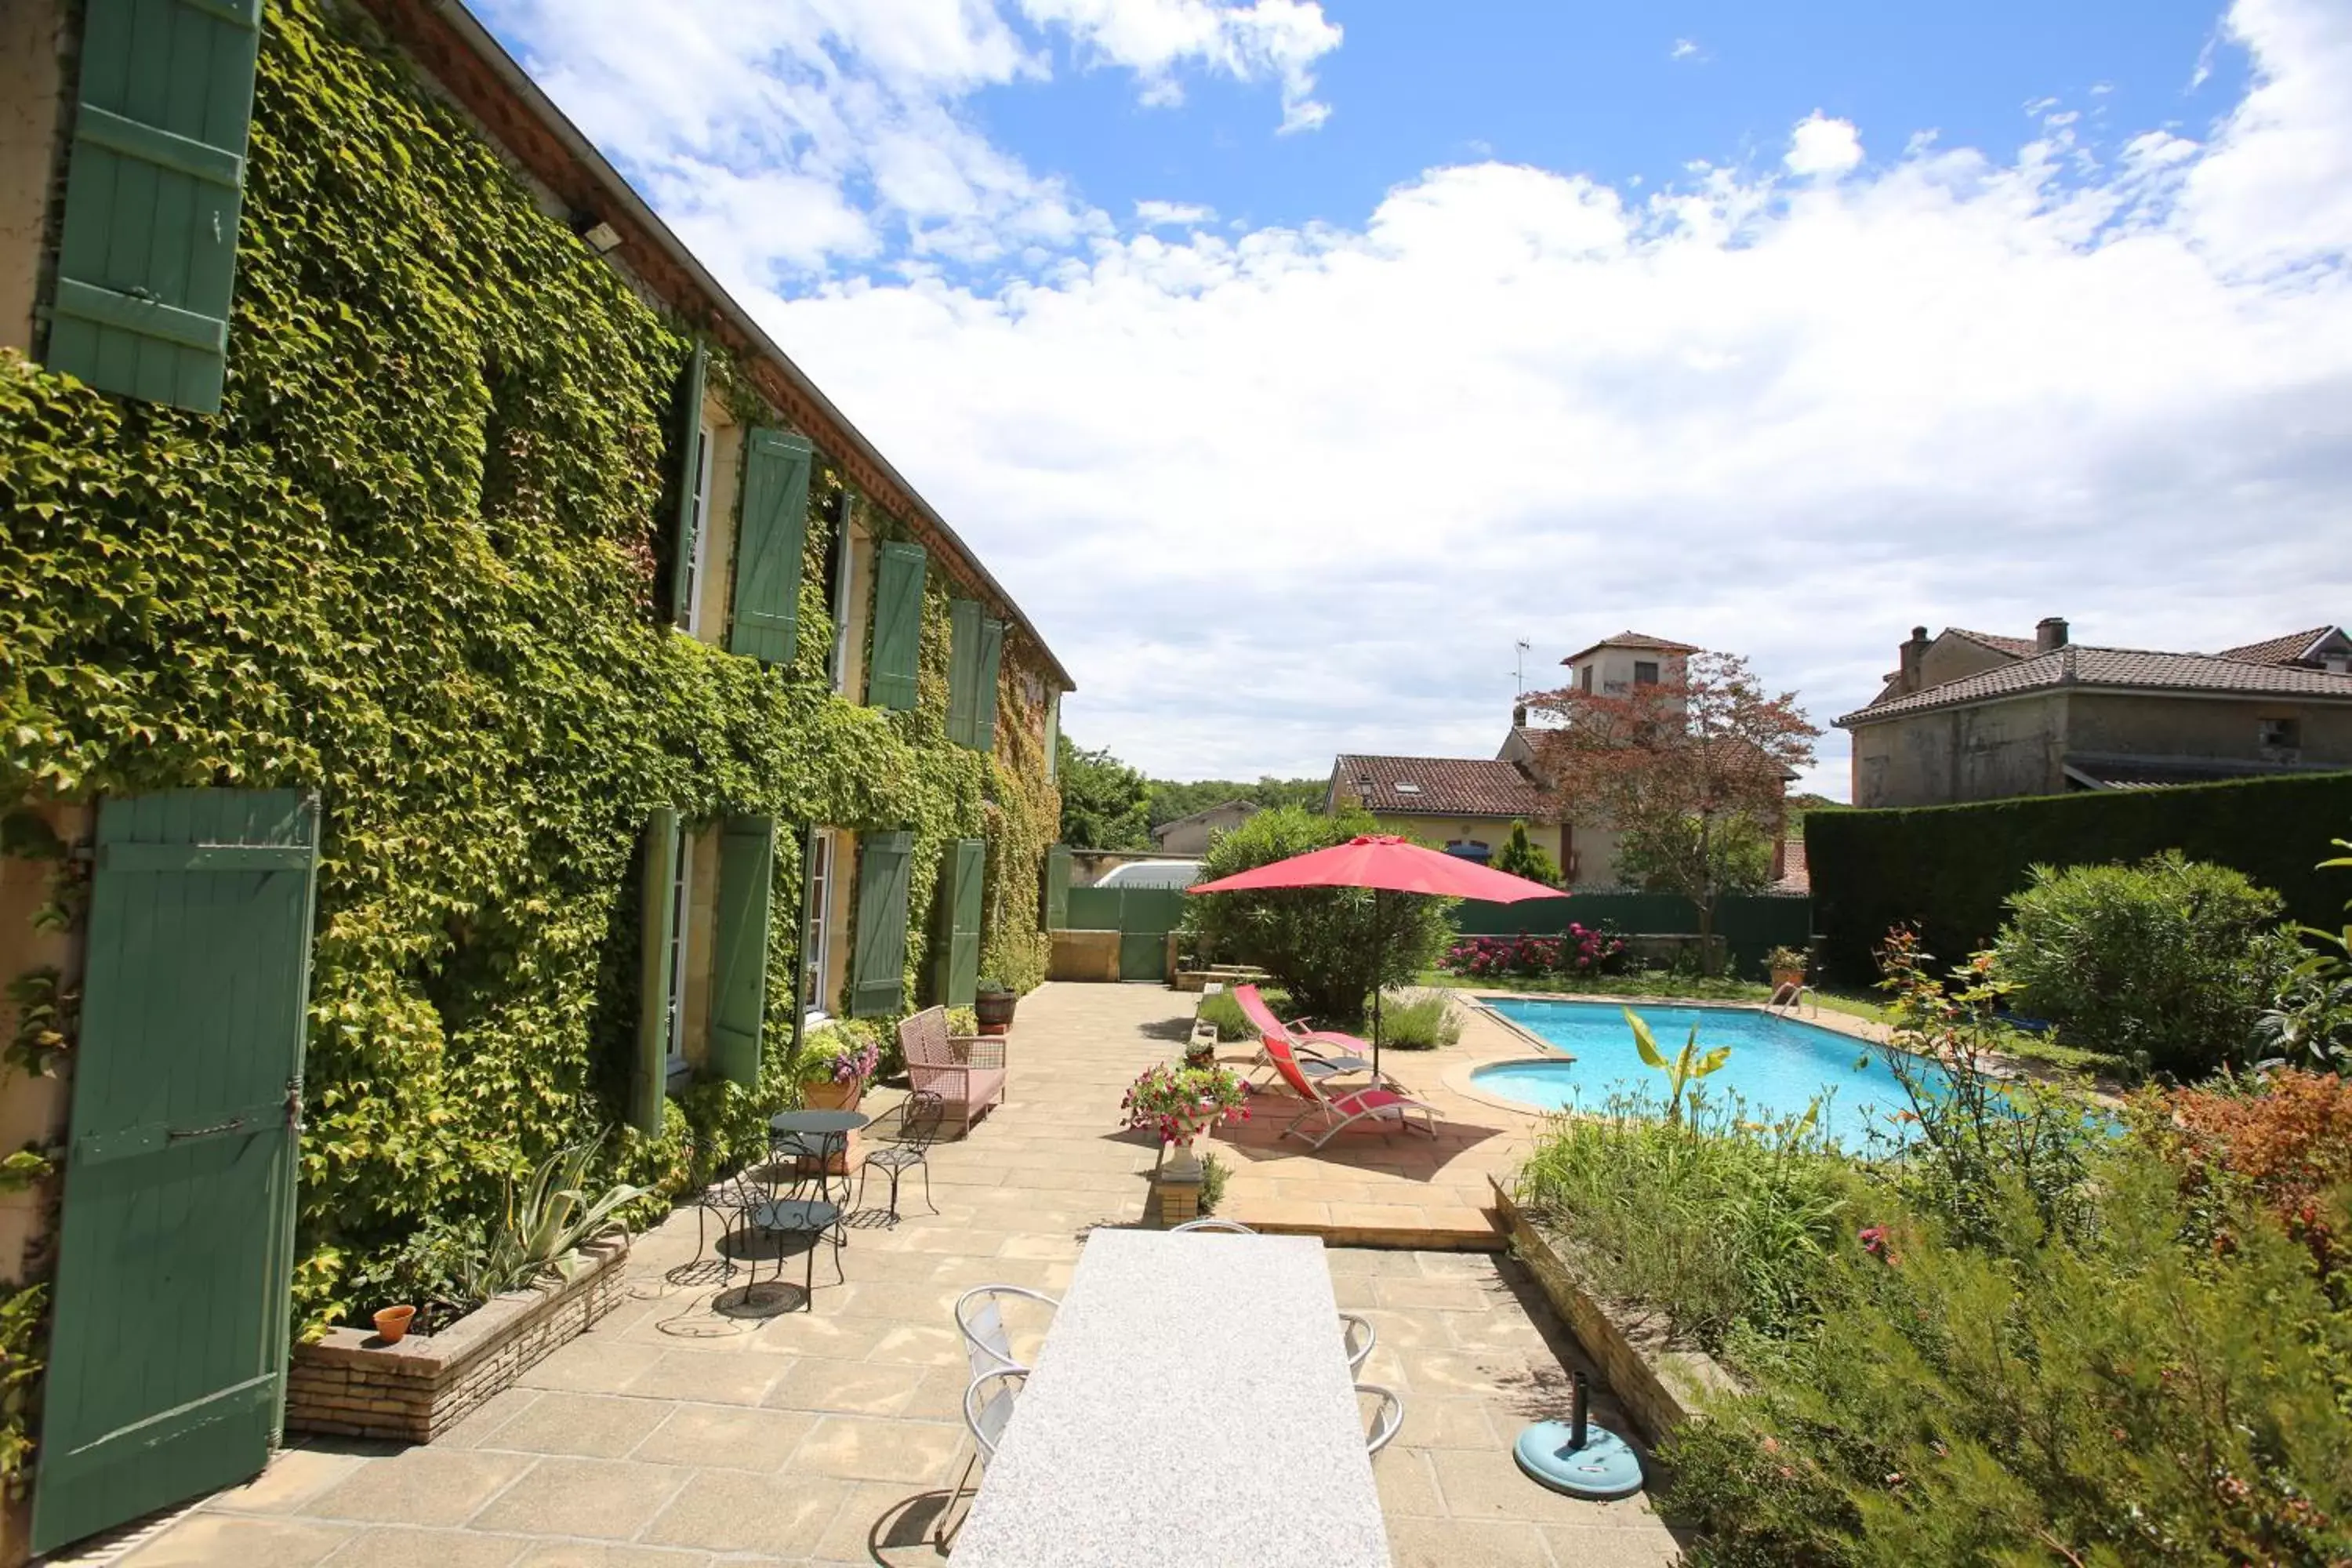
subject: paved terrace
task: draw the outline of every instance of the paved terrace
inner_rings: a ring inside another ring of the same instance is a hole
[[[960,1291],[984,1281],[1065,1287],[1088,1227],[1140,1221],[1156,1147],[1115,1125],[1120,1091],[1143,1067],[1179,1050],[1195,998],[1152,987],[1055,984],[1024,999],[1012,1042],[1009,1102],[931,1158],[938,1216],[924,1212],[918,1180],[902,1226],[853,1230],[839,1286],[821,1256],[814,1312],[730,1317],[725,1286],[669,1279],[696,1252],[696,1215],[683,1210],[639,1241],[630,1262],[633,1298],[437,1444],[409,1449],[316,1440],[280,1456],[265,1475],[131,1542],[132,1568],[232,1563],[240,1568],[714,1568],[719,1563],[940,1564],[931,1536],[965,1441],[956,1408],[967,1374],[950,1310]],[[1596,1505],[1556,1497],[1518,1476],[1507,1446],[1524,1421],[1564,1412],[1570,1373],[1589,1366],[1518,1265],[1490,1251],[1339,1247],[1328,1254],[1340,1304],[1374,1321],[1381,1344],[1361,1376],[1400,1390],[1408,1403],[1402,1436],[1373,1465],[1397,1564],[1612,1567],[1675,1562],[1675,1545],[1642,1499]],[[1402,1240],[1468,1241],[1486,1173],[1504,1167],[1527,1122],[1460,1096],[1445,1082],[1472,1060],[1520,1048],[1500,1026],[1476,1019],[1457,1052],[1398,1056],[1394,1070],[1442,1104],[1456,1124],[1443,1140],[1346,1133],[1316,1156],[1275,1150],[1276,1120],[1261,1117],[1223,1151],[1237,1170],[1223,1212],[1248,1220],[1349,1226]],[[1622,1422],[1603,1390],[1596,1414]]]

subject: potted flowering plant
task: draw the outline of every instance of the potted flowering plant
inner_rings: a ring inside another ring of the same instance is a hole
[[[984,1035],[1003,1035],[1008,1033],[1015,1014],[1017,997],[1011,988],[995,977],[984,976],[978,980],[973,1005],[979,1032]]]
[[[1187,1149],[1197,1133],[1230,1120],[1248,1121],[1247,1094],[1242,1079],[1233,1069],[1220,1066],[1185,1067],[1162,1064],[1149,1068],[1134,1081],[1120,1103],[1124,1124],[1130,1129],[1156,1131],[1163,1144]]]
[[[1777,992],[1783,987],[1801,985],[1810,957],[1805,950],[1781,945],[1769,949],[1765,960],[1773,989]]]
[[[835,1024],[809,1038],[803,1061],[803,1100],[809,1109],[854,1110],[862,1098],[864,1087],[879,1066],[879,1040],[868,1031]]]

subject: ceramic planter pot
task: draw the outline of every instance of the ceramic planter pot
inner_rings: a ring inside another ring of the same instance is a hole
[[[373,1321],[379,1338],[386,1344],[395,1343],[401,1341],[409,1330],[416,1310],[413,1305],[398,1305],[379,1310],[373,1314]]]
[[[1776,968],[1770,971],[1771,985],[1777,991],[1785,986],[1796,986],[1803,984],[1804,971],[1800,968],[1787,969]]]
[[[981,994],[975,997],[973,1006],[980,1032],[984,1035],[1002,1035],[1007,1033],[1014,1016],[1018,996],[1009,992]]]
[[[861,1100],[865,1083],[864,1079],[854,1079],[846,1081],[823,1080],[804,1085],[803,1097],[804,1105],[809,1110],[856,1110]]]

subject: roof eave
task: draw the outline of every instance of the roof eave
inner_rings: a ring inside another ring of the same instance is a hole
[[[400,23],[429,14],[490,71],[503,89],[562,149],[612,206],[594,215],[624,232],[620,254],[646,244],[688,280],[746,347],[771,364],[792,394],[829,430],[809,430],[821,445],[848,448],[835,455],[872,489],[883,489],[950,549],[1034,644],[1062,691],[1076,690],[1075,682],[1027,616],[955,531],[731,297],[459,0],[363,0],[373,13],[401,33]],[[470,103],[465,105],[497,135],[496,118]],[[646,287],[661,291],[649,268],[635,266]],[[411,29],[400,38],[404,45],[424,41]],[[687,301],[667,300],[683,313],[693,314]]]

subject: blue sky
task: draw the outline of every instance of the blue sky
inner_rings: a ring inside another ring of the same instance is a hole
[[[474,0],[502,39],[734,293],[986,558],[1077,679],[1065,728],[1166,777],[1324,773],[1337,752],[1491,755],[1509,715],[1514,642],[1528,639],[1530,686],[1570,650],[1627,626],[1742,655],[1823,722],[1866,702],[1913,624],[2021,634],[2050,614],[2097,646],[2211,649],[2352,616],[2352,3],[2346,0],[1774,6],[1619,6],[1247,0]],[[1832,729],[1808,784],[1843,795],[1847,752]]]
[[[980,92],[971,108],[999,141],[1039,166],[1064,171],[1091,202],[1120,212],[1147,198],[1203,204],[1243,224],[1360,223],[1389,187],[1431,166],[1488,158],[1589,173],[1612,184],[1680,182],[1691,162],[1778,161],[1789,125],[1814,110],[1865,126],[1891,153],[1915,131],[2005,157],[2042,132],[2042,102],[2081,113],[2087,141],[2116,126],[2203,125],[2235,102],[2243,87],[2243,51],[2215,47],[2221,13],[2210,0],[2072,0],[2063,5],[1993,0],[1966,6],[1700,4],[1677,5],[1335,0],[1322,8],[1346,41],[1318,63],[1318,94],[1335,112],[1315,135],[1267,136],[1277,113],[1262,84],[1191,76],[1181,110],[1141,105],[1125,71],[1077,68],[1042,92],[1024,83]],[[1064,61],[1077,66],[1067,42],[1041,36]],[[2191,91],[2200,57],[2210,76]]]

